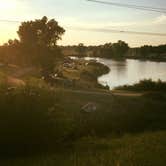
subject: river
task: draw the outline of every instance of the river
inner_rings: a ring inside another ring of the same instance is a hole
[[[156,81],[159,79],[163,81],[166,81],[166,62],[159,62],[145,61],[132,59],[120,60],[122,61],[109,59],[99,58],[84,58],[88,60],[92,59],[96,60],[96,61],[104,64],[110,68],[110,72],[98,78],[99,83],[103,85],[107,85],[112,89],[118,86],[127,85],[125,84],[131,85],[140,81],[140,80],[147,79],[151,79],[155,81]]]

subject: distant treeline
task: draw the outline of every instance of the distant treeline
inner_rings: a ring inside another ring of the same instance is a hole
[[[135,48],[133,48],[129,49],[128,56],[134,57],[137,58],[149,59],[153,59],[166,60],[166,43],[165,45],[153,46],[146,45],[141,47]]]
[[[93,46],[85,46],[84,44],[80,43],[79,45],[71,46],[61,46],[62,50],[65,55],[69,55],[80,56],[80,57],[85,56],[99,57],[108,58],[132,58],[149,59],[153,59],[166,60],[166,43],[165,45],[153,46],[143,45],[145,46],[134,48],[130,48],[128,44],[126,42],[122,41],[118,41],[117,43],[107,43],[103,45]]]
[[[83,56],[101,57],[109,58],[116,57],[122,57],[126,54],[129,49],[129,48],[128,44],[123,41],[120,40],[116,43],[107,43],[103,45],[93,46],[86,46],[82,43],[81,43],[76,46],[61,46],[62,49],[64,54],[67,55],[74,55],[82,57]]]

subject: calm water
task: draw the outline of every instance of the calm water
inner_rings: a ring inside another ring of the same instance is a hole
[[[129,59],[121,61],[111,60],[100,58],[91,58],[96,60],[98,60],[97,61],[106,65],[110,68],[111,71],[109,73],[98,78],[98,80],[101,84],[106,85],[107,85],[112,89],[115,87],[128,84],[130,85],[138,82],[143,79],[151,79],[156,81],[159,79],[163,80],[161,81],[166,81],[166,62],[155,62],[147,61],[133,60]]]

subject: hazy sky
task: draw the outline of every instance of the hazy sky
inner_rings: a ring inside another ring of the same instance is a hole
[[[138,31],[149,32],[166,33],[166,14],[146,11],[109,6],[109,5],[96,4],[85,0],[0,0],[0,20],[17,20],[22,21],[32,19],[40,18],[45,15],[51,18],[55,18],[59,23],[62,26],[66,29],[66,32],[59,44],[68,45],[77,44],[81,42],[85,43],[87,45],[102,44],[106,42],[114,42],[118,40],[123,40],[127,42],[132,46],[138,46],[146,44],[150,44],[154,45],[166,43],[166,37],[154,36],[149,36],[133,35],[113,33],[96,32],[80,31],[72,30],[71,27],[84,28],[97,28],[102,29],[107,28],[121,30]],[[6,42],[9,38],[13,38],[17,37],[16,31],[18,30],[19,23],[0,22],[0,43]],[[122,0],[102,0],[105,1],[116,2],[133,4],[166,8],[166,0]]]

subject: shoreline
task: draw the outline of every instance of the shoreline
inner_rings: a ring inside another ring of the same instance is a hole
[[[159,62],[166,62],[166,59],[164,58],[144,58],[136,57],[128,56],[115,58],[115,57],[110,58],[106,57],[101,57],[103,56],[99,57],[101,56],[84,56],[80,57],[79,55],[69,55],[66,57],[70,57],[79,58],[77,59],[82,58],[83,58],[83,59],[88,57],[89,58],[101,58],[111,60],[111,59],[119,61],[117,60],[125,60],[130,59],[144,61]]]

